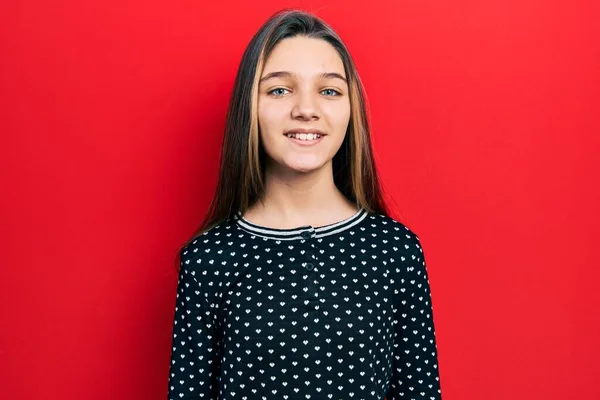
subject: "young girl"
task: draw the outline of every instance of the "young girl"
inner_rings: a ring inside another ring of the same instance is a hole
[[[219,182],[207,217],[195,237],[181,249],[169,382],[169,399],[270,400],[441,399],[435,333],[428,277],[423,253],[418,236],[406,226],[388,216],[375,167],[362,85],[348,50],[336,33],[321,19],[299,10],[283,10],[272,16],[253,37],[244,54],[235,81],[222,148]]]

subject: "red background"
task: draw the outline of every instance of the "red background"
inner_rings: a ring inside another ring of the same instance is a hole
[[[226,108],[237,65],[249,38],[271,13],[284,6],[302,7],[325,18],[349,45],[367,90],[373,117],[373,140],[384,183],[395,201],[396,216],[421,236],[430,274],[444,399],[598,399],[600,317],[599,262],[600,39],[598,1],[331,1],[224,1],[21,1],[4,2],[0,7],[0,186],[0,377],[3,399],[165,399],[175,298],[177,248],[196,230],[214,189]]]

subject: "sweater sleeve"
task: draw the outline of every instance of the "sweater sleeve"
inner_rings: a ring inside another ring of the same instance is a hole
[[[394,347],[392,375],[389,390],[386,396],[386,400],[441,400],[441,393],[434,322],[430,289],[424,255],[418,236],[407,229],[406,233],[401,233],[404,240],[396,245],[397,250],[394,262],[396,266],[397,280],[395,284],[394,329]]]
[[[207,299],[206,284],[202,284],[202,272],[199,267],[201,260],[190,256],[191,252],[185,248],[180,253],[180,268],[177,287],[177,293],[172,334],[172,345],[168,393],[168,400],[211,399],[217,399],[216,369],[219,351],[215,326],[214,305]]]

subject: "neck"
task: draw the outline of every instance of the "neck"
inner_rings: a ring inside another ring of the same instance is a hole
[[[265,193],[261,201],[252,206],[248,214],[263,224],[271,226],[292,226],[311,225],[318,226],[339,221],[352,215],[357,209],[356,205],[347,199],[336,186],[333,178],[332,163],[330,162],[317,170],[307,173],[303,173],[287,169],[267,168],[265,175]]]

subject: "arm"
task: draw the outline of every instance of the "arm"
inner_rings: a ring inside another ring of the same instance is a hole
[[[214,322],[213,310],[203,291],[207,287],[203,287],[199,281],[201,274],[197,268],[201,260],[190,259],[187,248],[181,252],[181,263],[177,288],[177,294],[174,321],[168,395],[168,400],[209,399],[216,398],[215,369],[217,364],[218,350]]]
[[[407,229],[401,228],[399,234],[403,240],[396,245],[398,249],[395,260],[397,278],[395,284],[394,327],[394,353],[392,373],[389,391],[386,396],[387,400],[413,399],[426,400],[441,400],[441,391],[437,355],[437,349],[430,289],[424,255],[417,235]]]

